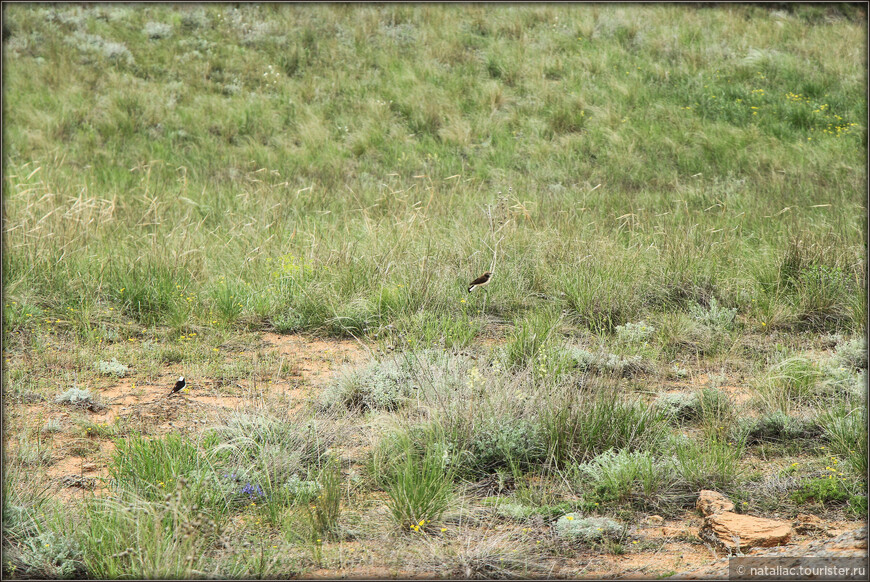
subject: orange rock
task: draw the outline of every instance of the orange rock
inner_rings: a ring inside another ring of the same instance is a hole
[[[733,511],[734,505],[727,497],[722,494],[715,491],[707,490],[703,490],[699,492],[699,497],[696,506],[703,514],[707,516],[726,511]]]
[[[788,543],[794,531],[790,524],[782,521],[737,514],[729,511],[706,516],[701,532],[702,537],[717,542],[728,549],[746,549],[752,547],[771,547]]]

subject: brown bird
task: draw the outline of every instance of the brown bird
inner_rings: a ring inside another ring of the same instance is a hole
[[[470,283],[468,290],[469,293],[473,291],[475,288],[484,286],[489,283],[492,277],[493,273],[491,272],[485,272],[485,273]]]

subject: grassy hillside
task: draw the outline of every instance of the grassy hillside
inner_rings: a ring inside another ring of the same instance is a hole
[[[866,15],[860,5],[541,5],[105,5],[4,5],[3,24],[3,320],[8,452],[4,521],[16,524],[3,542],[17,551],[5,572],[99,576],[289,575],[347,563],[344,543],[353,538],[376,553],[361,563],[387,568],[434,553],[455,566],[459,575],[538,574],[566,555],[565,516],[577,512],[634,523],[651,511],[671,517],[691,508],[698,488],[716,487],[760,514],[821,508],[845,520],[866,519],[866,343]],[[246,398],[244,407],[207,428],[189,423],[181,439],[164,411],[146,422],[129,412],[101,425],[99,396],[121,380],[162,391],[166,376],[184,373],[213,397]],[[17,483],[42,483],[66,457],[101,457],[117,506],[94,499],[36,518],[47,499],[17,492]],[[370,360],[329,381],[299,372],[303,357],[262,347],[265,331],[339,341],[369,349]],[[525,561],[512,562],[500,548],[475,559],[450,544],[482,531],[465,510],[550,532],[552,543],[521,545]],[[516,484],[508,499],[473,499],[463,486],[488,480]],[[241,560],[214,540],[259,539],[261,554]],[[309,396],[301,410],[269,394],[298,380]],[[193,523],[203,531],[161,547],[157,533],[168,523],[177,532]],[[405,534],[430,528],[448,545],[422,550]],[[614,539],[583,545],[606,554],[631,548],[625,529]],[[466,284],[488,269],[493,283],[469,295]],[[130,554],[130,521],[150,544]],[[34,539],[49,535],[54,558],[38,554]],[[239,474],[248,489],[236,496],[227,476]],[[120,540],[109,551],[87,545],[100,538]]]
[[[281,329],[363,334],[422,310],[448,318],[461,313],[464,284],[491,264],[490,246],[503,235],[489,305],[505,317],[554,303],[585,325],[610,327],[715,295],[754,322],[832,330],[856,328],[863,319],[863,204],[866,101],[863,27],[842,19],[810,25],[797,16],[741,6],[702,10],[679,6],[477,7],[138,7],[52,8],[8,7],[5,76],[6,292],[29,310],[54,316],[76,309],[118,323],[112,307],[144,326],[244,322]],[[834,289],[807,281],[787,291],[787,256],[796,275],[808,268],[832,269]],[[6,312],[12,326],[27,325],[15,312]]]

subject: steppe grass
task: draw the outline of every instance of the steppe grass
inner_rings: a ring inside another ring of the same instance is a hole
[[[316,545],[327,539],[338,539],[340,533],[338,529],[338,522],[341,511],[342,491],[342,477],[340,464],[334,457],[325,461],[316,473],[314,482],[317,488],[317,495],[312,494],[310,499],[297,499],[301,508],[302,514],[308,527],[307,536],[307,541]],[[285,531],[290,532],[290,524],[285,522]]]
[[[449,458],[446,448],[434,446],[429,447],[419,454],[411,442],[406,442],[401,458],[393,462],[393,469],[387,477],[387,493],[389,497],[387,504],[395,524],[402,530],[416,532],[424,532],[438,522],[448,507],[452,495],[454,468],[448,466]]]
[[[181,434],[170,434],[162,438],[155,439],[134,435],[116,440],[116,449],[108,469],[115,488],[122,491],[127,491],[149,502],[162,501],[169,492],[177,491],[186,501],[222,515],[226,512],[226,500],[220,495],[214,495],[212,486],[217,469],[205,452],[216,445],[216,439],[207,437],[201,442],[192,441]]]
[[[848,460],[848,466],[858,478],[866,479],[868,463],[866,406],[853,408],[842,405],[826,410],[817,419],[823,435],[829,444],[832,453]]]
[[[584,389],[578,391],[578,375],[566,376],[559,382],[543,382],[530,373],[517,374],[500,365],[501,359],[498,353],[488,367],[468,358],[455,357],[432,377],[433,381],[423,383],[403,409],[396,411],[397,433],[384,439],[372,452],[371,465],[374,474],[390,471],[391,458],[400,454],[402,442],[412,442],[420,454],[433,447],[442,447],[457,477],[476,479],[499,472],[547,471],[585,460],[610,449],[645,450],[654,448],[663,441],[668,421],[658,408],[639,399],[621,394],[611,380],[583,379]],[[419,368],[425,376],[426,368]]]
[[[199,515],[196,506],[182,501],[184,482],[158,503],[150,503],[134,496],[118,499],[94,499],[88,504],[84,517],[84,529],[75,536],[82,548],[83,560],[88,572],[105,579],[115,579],[125,577],[158,578],[175,577],[189,577],[203,572],[208,559],[207,550],[214,540],[217,532],[214,522]]]
[[[657,458],[648,451],[630,451],[626,449],[610,449],[575,467],[573,477],[587,504],[617,504],[621,506],[628,504],[647,509],[659,509],[667,504],[666,497],[680,492],[677,475],[672,462],[666,457]]]
[[[708,438],[701,440],[678,440],[674,447],[675,462],[678,473],[693,490],[707,489],[728,490],[733,488],[744,469],[740,465],[744,450],[744,443],[723,438]]]
[[[504,532],[477,543],[478,491],[499,485],[496,514],[531,527],[540,516],[568,532],[575,516],[632,518],[653,510],[669,516],[691,507],[697,489],[773,491],[758,504],[833,507],[866,516],[866,328],[864,10],[857,6],[685,6],[681,5],[453,6],[12,5],[4,7],[3,319],[6,405],[74,406],[72,453],[89,455],[112,438],[109,491],[49,512],[46,496],[22,494],[31,477],[55,462],[47,443],[66,431],[35,429],[12,441],[4,482],[4,574],[44,577],[283,577],[348,562],[343,542],[391,544],[374,559],[394,566],[422,547],[461,577],[548,573],[542,562],[568,550],[554,543],[519,545],[519,556],[504,549],[519,540]],[[252,402],[269,380],[291,376],[295,363],[262,351],[253,334],[266,331],[346,337],[371,349],[370,362],[346,372],[300,411],[241,409],[196,435],[139,436],[124,425],[88,422],[85,409],[103,405],[98,389],[122,376],[150,382],[171,366],[228,391],[245,379]],[[656,399],[665,381],[696,384],[697,375],[719,368],[741,376],[754,397],[739,405],[719,384]],[[772,476],[757,460],[770,455],[810,455],[811,470]],[[466,283],[490,269],[493,283],[469,295]],[[341,450],[365,437],[373,444],[364,453]],[[621,534],[597,550],[624,552]],[[347,519],[365,520],[360,532],[347,528]]]
[[[557,305],[574,324],[602,333],[673,309],[686,310],[704,324],[731,325],[731,309],[748,327],[857,332],[864,317],[864,266],[860,230],[865,106],[860,55],[862,29],[848,20],[809,24],[800,16],[742,6],[703,11],[681,6],[469,7],[214,7],[8,7],[5,92],[13,107],[6,111],[4,309],[8,331],[27,328],[44,315],[85,333],[96,322],[144,326],[241,325],[370,337],[396,321],[423,312],[441,321],[485,314],[510,319]],[[498,283],[466,298],[465,283],[492,266]],[[806,69],[795,54],[832,66]],[[703,20],[705,39],[690,37]]]

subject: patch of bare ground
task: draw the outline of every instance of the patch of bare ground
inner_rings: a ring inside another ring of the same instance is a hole
[[[420,540],[394,533],[389,544],[367,548],[358,542],[342,543],[340,552],[344,558],[340,567],[314,569],[301,576],[306,579],[342,578],[357,579],[387,579],[391,578],[426,579],[440,578],[461,579],[500,578],[508,574],[512,577],[571,579],[629,578],[646,579],[704,566],[716,558],[703,544],[680,539],[684,529],[681,525],[673,529],[676,533],[664,535],[661,527],[639,528],[634,535],[643,545],[627,543],[623,554],[608,553],[598,548],[570,546],[554,542],[547,527],[529,528],[512,524],[494,527],[466,527],[456,531],[450,526],[447,533],[428,535]],[[324,545],[324,552],[335,553],[335,549]]]
[[[385,534],[391,541],[387,544],[373,546],[357,541],[323,544],[323,554],[330,557],[323,566],[303,573],[302,579],[435,579],[439,578],[462,579],[498,578],[499,564],[511,563],[512,568],[506,571],[513,577],[568,579],[651,579],[673,576],[703,579],[727,575],[727,560],[723,551],[716,549],[696,538],[701,520],[693,511],[683,517],[660,522],[647,520],[632,531],[632,541],[624,542],[622,553],[609,553],[598,548],[554,544],[545,527],[536,528],[523,535],[521,526],[470,527],[454,532],[450,526],[447,533],[430,535],[416,540],[401,534]],[[796,555],[837,541],[820,534],[796,535],[792,543],[782,547],[781,551]],[[855,534],[865,525],[857,522],[829,522],[832,535]],[[762,555],[770,549],[759,549],[746,555]],[[523,574],[523,563],[530,569]]]
[[[91,424],[116,428],[114,434],[144,433],[156,436],[176,431],[195,435],[222,422],[230,412],[261,410],[301,411],[346,367],[362,366],[373,355],[370,349],[354,340],[324,339],[266,333],[256,351],[236,354],[236,358],[254,358],[265,358],[283,370],[287,361],[291,373],[270,376],[254,374],[241,379],[225,380],[207,377],[189,377],[189,392],[168,395],[177,375],[168,370],[149,378],[102,379],[95,391],[103,408],[91,410],[66,406],[47,400],[7,404],[6,433],[7,455],[15,453],[18,433],[32,432],[50,420],[58,421],[61,431],[41,436],[53,458],[36,472],[45,477],[59,501],[72,502],[108,491],[106,479],[114,447],[111,435],[85,435],[85,427]],[[626,578],[647,579],[710,568],[723,554],[697,536],[703,519],[693,511],[669,520],[651,516],[634,524],[617,553],[593,547],[562,545],[542,521],[528,528],[516,523],[500,523],[494,528],[489,514],[448,524],[446,533],[417,540],[392,530],[383,492],[367,492],[344,510],[357,516],[364,532],[346,541],[323,543],[324,562],[307,562],[303,579],[428,579],[450,577],[497,577],[498,570],[487,570],[499,556],[518,556],[533,568],[524,572],[516,561],[506,572],[517,576],[574,579]],[[713,385],[726,392],[738,406],[748,401],[752,390],[738,373],[703,370],[679,380],[660,382],[660,392],[692,392]],[[348,433],[341,452],[353,470],[364,461],[370,443],[365,430]],[[851,532],[863,524],[851,521],[826,521],[827,531],[833,535]],[[788,548],[827,538],[825,533],[809,532],[796,535]],[[496,333],[477,339],[474,348],[489,349],[504,342]],[[377,416],[366,421],[369,428],[380,421]],[[246,530],[243,517],[239,516],[238,531]]]
[[[578,556],[578,561],[585,560],[585,566],[570,573],[562,572],[567,577],[574,576],[582,578],[624,578],[647,579],[682,570],[699,567],[710,562],[715,555],[696,537],[702,520],[691,511],[677,519],[665,520],[655,516],[650,516],[636,527],[632,532],[631,540],[623,542],[624,554],[608,554],[585,548]]]
[[[366,346],[354,340],[308,338],[298,335],[282,335],[274,333],[264,333],[263,341],[269,349],[275,350],[278,354],[294,358],[305,382],[315,387],[321,387],[328,383],[342,365],[358,365],[371,353]]]
[[[291,413],[301,410],[307,402],[332,380],[343,365],[358,365],[368,356],[364,346],[352,340],[326,340],[268,333],[263,338],[264,350],[296,363],[299,373],[288,379],[266,380],[242,379],[227,385],[209,378],[189,378],[189,390],[185,393],[169,394],[177,375],[168,371],[149,379],[124,378],[93,389],[101,406],[93,410],[71,407],[46,400],[34,403],[12,403],[6,406],[6,452],[14,455],[17,444],[15,436],[26,430],[38,430],[46,421],[55,420],[62,426],[60,432],[40,437],[51,452],[51,458],[41,470],[52,484],[60,499],[66,501],[90,492],[101,492],[114,446],[111,436],[81,436],[88,423],[116,427],[123,434],[134,432],[159,436],[171,432],[197,433],[220,422],[229,412],[272,407]]]
[[[736,375],[718,375],[716,387],[727,394],[733,403],[738,406],[742,406],[748,402],[752,396],[752,389],[741,382],[741,378]],[[686,380],[678,381],[666,381],[662,383],[662,394],[682,393],[696,391],[713,385],[711,378],[711,374],[703,373],[694,376]]]

